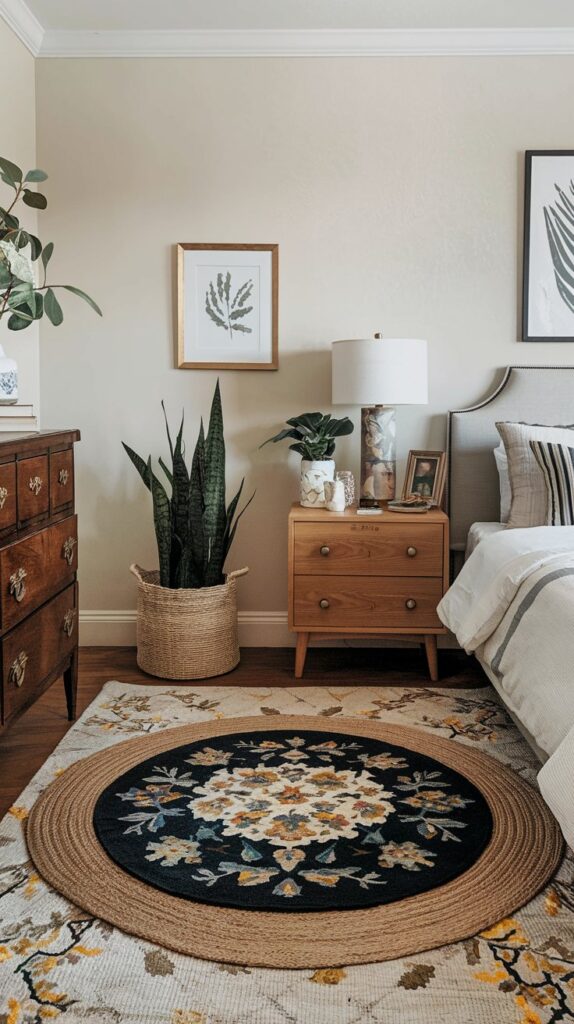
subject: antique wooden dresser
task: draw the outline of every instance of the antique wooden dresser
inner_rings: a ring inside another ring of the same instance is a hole
[[[0,587],[1,709],[0,728],[4,728],[40,696],[51,683],[63,676],[69,720],[75,717],[78,632],[76,567],[77,563],[77,521],[74,512],[74,465],[73,444],[81,438],[77,430],[0,434]]]

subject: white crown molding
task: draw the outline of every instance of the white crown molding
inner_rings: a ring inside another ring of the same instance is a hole
[[[561,55],[574,54],[574,28],[557,29],[553,28],[491,29],[469,29],[298,30],[106,31],[74,31],[46,30],[39,53],[39,57],[128,57],[330,57],[532,55]],[[0,0],[0,7],[3,3],[18,4],[21,0]]]
[[[43,27],[23,0],[0,0],[0,15],[23,43],[34,56],[38,56],[44,35]]]

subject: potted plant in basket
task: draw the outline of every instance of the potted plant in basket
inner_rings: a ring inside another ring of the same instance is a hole
[[[287,438],[295,440],[288,447],[302,455],[300,486],[300,504],[306,507],[320,507],[325,504],[324,483],[334,478],[335,464],[332,458],[338,437],[351,434],[354,428],[352,421],[347,417],[336,419],[320,412],[313,412],[298,415],[287,420],[287,427],[263,443],[277,442]]]
[[[47,284],[47,268],[55,247],[51,241],[44,246],[37,237],[22,227],[14,209],[19,201],[31,209],[42,210],[47,206],[46,196],[30,187],[46,180],[48,175],[38,168],[25,172],[10,160],[0,157],[0,179],[13,193],[5,204],[0,205],[0,338],[3,323],[11,331],[22,331],[46,315],[55,327],[63,322],[63,312],[56,295],[55,289],[64,289],[83,299],[101,316],[101,311],[92,298],[76,286]],[[0,404],[14,404],[18,397],[17,366],[15,361],[6,357],[0,344]]]
[[[169,493],[152,468],[151,456],[145,461],[124,442],[124,448],[152,496],[154,522],[159,558],[159,570],[147,571],[136,565],[129,567],[138,580],[137,657],[140,668],[153,675],[173,679],[205,678],[231,671],[239,663],[236,590],[236,578],[248,572],[246,568],[225,575],[224,565],[235,536],[238,523],[253,497],[237,512],[244,481],[230,503],[226,506],[225,449],[220,389],[217,383],[212,403],[208,430],[205,436],[202,420],[190,470],[186,465],[183,449],[183,417],[174,445],[165,419],[171,458],[171,469],[159,458],[159,464],[167,480]]]

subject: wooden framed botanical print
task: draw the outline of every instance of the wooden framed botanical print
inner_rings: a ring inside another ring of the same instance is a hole
[[[178,367],[188,369],[276,370],[278,366],[278,244],[227,244],[179,243],[177,247],[178,277]]]
[[[522,337],[524,341],[574,341],[574,151],[566,150],[526,151],[525,186]]]
[[[402,495],[403,500],[414,495],[429,502],[433,505],[441,506],[446,478],[446,452],[434,451],[411,450],[409,454]]]

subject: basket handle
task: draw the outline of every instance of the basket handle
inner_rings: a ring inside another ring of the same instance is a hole
[[[249,569],[247,566],[238,570],[235,570],[227,574],[226,581],[228,582],[234,579],[236,579],[248,573]]]

